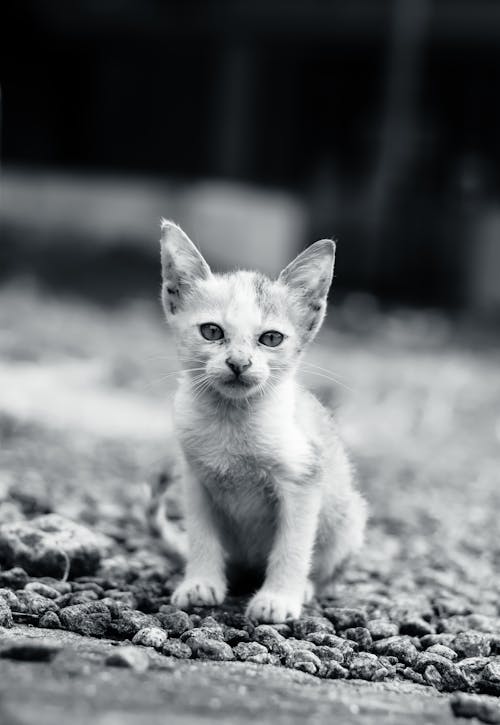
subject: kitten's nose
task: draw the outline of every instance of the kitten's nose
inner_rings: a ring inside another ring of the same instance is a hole
[[[225,361],[227,366],[229,367],[236,377],[238,377],[250,367],[252,363],[250,359],[245,362],[238,360],[234,360],[228,357]]]

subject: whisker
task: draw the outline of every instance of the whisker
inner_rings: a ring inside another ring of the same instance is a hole
[[[352,392],[356,392],[354,389],[333,377],[333,376],[312,370],[308,370],[301,367],[298,369],[305,373],[315,375],[326,379],[343,387],[348,390]]]

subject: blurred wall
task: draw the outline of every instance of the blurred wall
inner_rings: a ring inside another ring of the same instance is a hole
[[[18,174],[34,168],[84,174],[144,178],[181,186],[214,180],[217,191],[236,181],[245,198],[264,201],[238,216],[236,197],[228,192],[226,211],[219,212],[220,224],[208,237],[220,238],[219,228],[231,223],[231,233],[254,220],[255,229],[269,230],[259,246],[259,230],[238,247],[248,253],[243,263],[266,266],[266,250],[275,249],[268,268],[316,237],[335,236],[341,241],[339,287],[369,290],[382,297],[426,304],[496,308],[499,302],[489,280],[492,266],[500,274],[498,254],[490,248],[497,238],[484,221],[499,215],[500,121],[500,5],[490,0],[359,0],[323,2],[256,0],[252,2],[129,0],[19,0],[5,8],[2,29],[3,167]],[[196,213],[202,247],[204,227],[210,224],[206,194]],[[274,228],[269,211],[275,201],[279,208]],[[224,195],[214,194],[214,208],[224,207]],[[230,243],[220,255],[232,263]],[[167,203],[164,215],[173,216]]]

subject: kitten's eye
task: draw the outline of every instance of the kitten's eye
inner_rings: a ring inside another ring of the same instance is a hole
[[[284,338],[283,334],[277,331],[267,331],[260,336],[259,341],[263,345],[271,347],[276,347],[282,343]]]
[[[205,323],[200,326],[200,330],[201,334],[206,340],[213,341],[219,340],[224,338],[224,333],[221,327],[213,323]]]

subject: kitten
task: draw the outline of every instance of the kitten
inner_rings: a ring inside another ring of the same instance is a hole
[[[302,605],[312,597],[316,588],[329,580],[339,564],[362,545],[366,518],[365,502],[353,486],[351,467],[330,415],[313,395],[300,387],[295,377],[300,358],[322,325],[333,272],[335,245],[331,240],[318,241],[299,255],[274,281],[256,272],[242,271],[221,275],[213,273],[196,247],[175,223],[163,220],[161,247],[163,281],[162,299],[166,317],[173,332],[184,369],[174,403],[175,427],[181,448],[188,548],[185,576],[172,595],[172,602],[182,609],[197,605],[218,605],[224,600],[227,588],[226,574],[228,566],[263,570],[265,582],[248,603],[247,616],[259,622],[279,622],[300,616]]]

